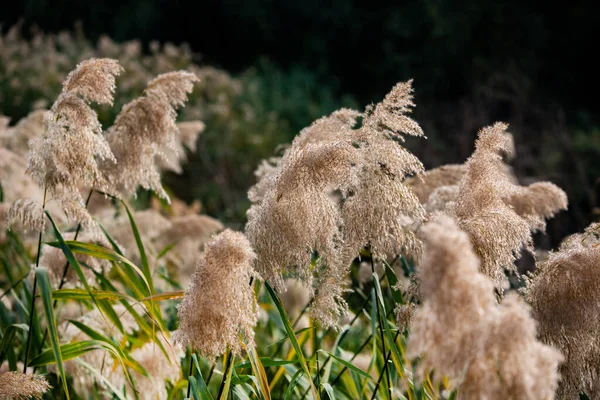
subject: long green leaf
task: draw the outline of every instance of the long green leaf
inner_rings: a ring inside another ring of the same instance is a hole
[[[195,377],[190,375],[189,380],[191,387],[191,393],[194,399],[195,400],[203,400],[203,399],[200,394],[200,390]]]
[[[287,365],[296,364],[299,362],[298,359],[288,360],[274,360],[269,357],[260,357],[261,364],[265,367],[277,367]],[[247,361],[245,362],[239,363],[235,365],[235,368],[244,368],[251,367],[251,361]]]
[[[399,369],[398,373],[403,375],[404,360],[396,344],[393,336],[390,329],[386,316],[385,304],[383,302],[382,293],[377,274],[375,272],[374,277],[375,281],[375,288],[381,301],[381,308],[382,312],[381,314],[384,331],[388,344],[392,352],[392,356],[397,369]],[[384,358],[387,355],[383,355]]]
[[[373,378],[367,373],[362,370],[351,363],[325,350],[321,349],[318,350],[318,351],[329,356],[336,361],[356,373],[366,378],[371,379]]]
[[[226,356],[226,367],[225,367],[227,374],[225,378],[224,386],[220,396],[218,400],[227,400],[229,392],[231,386],[231,382],[232,374],[234,370],[233,366],[235,355],[230,352]]]
[[[269,388],[269,384],[264,367],[256,351],[256,347],[252,347],[247,351],[248,357],[251,363],[253,374],[257,378],[258,382],[257,388],[262,395],[265,400],[270,400],[271,398]]]
[[[84,289],[76,288],[69,288],[65,289],[54,290],[52,293],[54,300],[91,300],[92,297],[88,291]],[[135,299],[130,296],[126,294],[117,292],[109,291],[104,291],[92,289],[91,292],[94,297],[98,300],[112,300],[127,299],[135,301]]]
[[[327,383],[322,384],[322,385],[328,395],[329,399],[331,400],[335,400],[335,393],[332,386],[328,383]]]
[[[292,377],[289,384],[284,396],[284,400],[290,399],[294,391],[294,390],[303,374],[305,374],[304,370],[302,369],[298,369],[294,375]]]
[[[80,322],[75,320],[69,320],[70,323],[74,325],[80,330],[91,338],[91,339],[103,342],[113,349],[113,354],[116,354],[123,365],[132,367],[135,371],[145,376],[149,376],[147,372],[137,361],[126,355],[119,345],[109,338],[100,333],[99,332]],[[126,367],[124,370],[127,373]]]
[[[0,365],[2,364],[5,358],[6,353],[11,346],[14,346],[13,341],[16,334],[18,330],[21,330],[28,333],[29,327],[25,324],[13,324],[7,327],[2,336],[2,340],[0,343]]]
[[[48,270],[43,267],[36,267],[36,275],[40,289],[44,312],[48,327],[49,337],[53,353],[54,353],[60,380],[62,383],[66,398],[69,399],[69,394],[62,356],[54,312],[52,297],[52,291],[48,275]]]
[[[46,209],[45,213],[51,222],[55,235],[58,241],[59,247],[63,252],[68,262],[75,271],[78,277],[90,295],[91,299],[97,307],[98,305],[94,296],[81,267],[76,259],[73,254],[70,248],[67,244],[62,236],[49,212]],[[104,319],[104,315],[102,314],[102,315]]]
[[[113,261],[124,264],[135,271],[142,279],[148,291],[149,295],[153,290],[144,272],[128,259],[115,251],[95,244],[69,240],[64,242],[73,253],[82,254],[105,260]],[[61,243],[60,242],[49,242],[48,245],[55,247],[61,248]]]
[[[132,215],[127,205],[124,201],[121,201],[127,212],[129,220],[136,242],[140,255],[141,262],[144,275],[147,281],[150,286],[150,295],[155,294],[153,281],[146,253],[139,231]]]
[[[392,293],[392,297],[395,303],[404,304],[404,299],[401,291],[396,289],[396,286],[398,282],[398,279],[392,267],[384,260],[382,260],[385,266],[385,274],[389,284]]]
[[[113,351],[105,342],[94,340],[84,340],[73,343],[64,344],[60,346],[60,350],[63,361],[66,361],[80,356],[88,352],[96,350],[105,349],[112,352]],[[30,366],[38,367],[55,363],[56,361],[55,355],[52,349],[50,349],[40,354],[30,362]]]
[[[193,354],[192,356],[195,370],[197,371],[199,378],[197,381],[194,376],[190,377],[192,379],[196,382],[196,391],[200,396],[202,400],[213,400],[213,398],[209,391],[201,371],[196,354]],[[194,387],[194,382],[193,385]]]
[[[284,309],[283,305],[275,292],[269,283],[265,282],[266,287],[277,308],[291,343],[296,353],[304,372],[308,378],[313,397],[315,400],[319,400],[320,397],[312,381],[310,372],[304,355],[301,347],[298,342],[293,329],[291,326]]]

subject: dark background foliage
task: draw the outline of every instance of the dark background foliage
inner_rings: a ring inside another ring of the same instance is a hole
[[[553,245],[566,233],[581,229],[595,218],[600,170],[600,131],[598,123],[598,80],[592,58],[596,51],[598,2],[575,0],[554,8],[546,2],[456,0],[403,1],[334,1],[216,0],[200,1],[178,0],[108,0],[91,2],[78,0],[22,0],[0,15],[3,31],[20,20],[26,29],[35,25],[47,32],[73,28],[75,21],[80,21],[87,37],[94,41],[103,33],[118,41],[138,38],[146,45],[152,40],[190,43],[201,64],[214,65],[236,74],[268,62],[269,68],[258,67],[259,82],[263,87],[278,86],[263,92],[264,105],[282,111],[288,138],[323,112],[328,112],[343,104],[362,106],[380,100],[396,81],[415,78],[417,108],[415,116],[427,133],[428,141],[411,141],[408,145],[429,168],[450,162],[463,162],[470,153],[478,129],[497,120],[508,121],[515,136],[519,156],[513,165],[523,184],[539,178],[554,181],[568,192],[571,203],[569,213],[563,213],[550,225],[546,245]],[[232,212],[225,197],[216,200],[182,187],[180,191],[183,198],[201,197],[210,213],[232,221],[243,221],[243,203]],[[204,184],[196,175],[206,173],[198,160],[192,160],[185,186],[189,188]],[[297,102],[328,100],[326,105],[307,110],[288,101],[286,93],[302,93]],[[252,183],[252,174],[245,170],[242,181],[235,184],[239,193]],[[211,140],[209,125],[203,140]]]

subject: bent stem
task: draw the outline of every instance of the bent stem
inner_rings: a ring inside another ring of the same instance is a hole
[[[33,322],[35,311],[35,299],[37,287],[37,274],[34,274],[33,288],[32,288],[30,312],[29,327],[27,339],[26,349],[23,370],[23,374],[26,374],[31,343],[34,328],[33,326]],[[35,270],[39,267],[40,254],[41,254],[42,237],[43,231],[40,231],[38,238],[38,242],[36,259]],[[44,188],[44,194],[43,198],[42,209],[45,211],[46,200],[47,196],[47,188]]]

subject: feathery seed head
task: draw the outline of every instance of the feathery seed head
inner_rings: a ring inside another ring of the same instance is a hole
[[[23,199],[19,199],[11,205],[6,214],[7,227],[18,221],[22,225],[25,231],[30,230],[36,232],[43,232],[45,227],[45,216],[44,211],[41,205],[33,200]]]
[[[574,235],[566,240],[558,251],[550,254],[547,260],[540,265],[528,282],[525,292],[527,300],[531,303],[534,316],[538,322],[541,340],[550,345],[557,347],[565,357],[565,361],[560,370],[562,377],[558,392],[559,398],[576,398],[582,390],[591,398],[597,398],[600,394],[600,340],[598,336],[600,325],[598,318],[600,311],[600,248],[597,234],[598,224],[593,224],[583,233]]]
[[[398,84],[383,101],[372,109],[368,109],[361,126],[356,126],[360,112],[344,109],[316,121],[298,135],[279,161],[260,166],[258,184],[250,190],[249,195],[254,204],[248,212],[247,234],[258,256],[257,270],[280,291],[285,290],[282,274],[290,273],[303,281],[315,294],[310,313],[324,326],[338,326],[339,317],[347,311],[343,296],[350,263],[364,246],[370,246],[374,254],[380,257],[418,249],[418,241],[407,226],[424,219],[424,211],[416,196],[402,182],[406,176],[421,172],[423,168],[419,160],[399,145],[397,139],[401,133],[422,137],[422,132],[416,123],[405,115],[412,107],[411,83]],[[318,256],[315,268],[312,262],[314,255]]]
[[[44,393],[48,391],[51,387],[42,375],[35,375],[25,374],[13,371],[1,373],[0,376],[0,398],[5,399],[25,400],[28,399],[41,399]]]
[[[247,348],[254,346],[254,329],[258,316],[256,299],[249,281],[252,275],[252,264],[256,258],[248,240],[242,233],[225,230],[206,244],[205,251],[201,257],[191,284],[178,308],[179,328],[173,336],[174,341],[183,345],[190,345],[204,356],[213,359],[224,353],[228,348],[235,354],[240,354],[243,349],[238,335],[243,334]]]
[[[512,136],[506,134],[507,124],[497,123],[481,130],[476,143],[476,150],[466,163],[466,173],[459,185],[456,201],[448,206],[453,215],[457,218],[459,225],[469,236],[476,252],[481,259],[481,270],[490,276],[499,290],[503,291],[504,269],[515,271],[514,261],[523,247],[532,251],[531,229],[539,227],[543,216],[531,215],[520,215],[504,200],[523,193],[524,189],[514,184],[506,174],[501,154],[505,151],[508,155],[513,151]],[[541,210],[548,215],[548,209]]]
[[[194,74],[184,71],[177,71],[160,75],[149,83],[142,96],[125,105],[106,135],[110,147],[115,155],[118,165],[107,163],[102,164],[104,173],[113,184],[113,191],[120,191],[134,195],[138,186],[155,191],[161,197],[168,199],[168,195],[161,186],[159,166],[156,161],[158,157],[164,167],[175,170],[179,170],[178,157],[169,157],[168,154],[178,154],[179,129],[176,123],[176,109],[183,106],[195,82],[199,80]]]
[[[63,93],[69,93],[79,96],[87,102],[95,102],[99,104],[112,104],[115,87],[115,77],[119,75],[123,70],[117,60],[107,58],[99,59],[92,58],[81,62],[67,77],[63,84]]]
[[[29,141],[30,151],[28,155],[28,170],[34,180],[41,186],[49,190],[59,202],[64,201],[68,206],[66,210],[80,222],[91,219],[83,204],[83,200],[79,191],[79,186],[91,186],[95,184],[100,190],[106,189],[107,185],[98,167],[98,161],[114,163],[115,159],[107,143],[102,136],[102,128],[95,113],[87,103],[93,101],[100,103],[112,103],[112,94],[114,90],[114,76],[120,72],[120,68],[115,60],[103,59],[91,59],[80,64],[68,77],[64,83],[63,90],[49,111],[44,115],[45,132]]]
[[[470,363],[484,347],[487,325],[485,318],[489,309],[493,309],[496,303],[493,292],[493,286],[490,280],[478,272],[479,261],[467,236],[449,216],[439,215],[421,228],[420,233],[424,241],[424,255],[419,267],[420,288],[423,305],[417,309],[412,323],[407,352],[410,359],[421,355],[420,372],[435,368],[437,374],[455,379],[460,377]]]
[[[412,110],[415,105],[413,101],[413,96],[412,79],[405,82],[400,82],[393,87],[391,91],[387,94],[383,101],[372,107],[367,108],[364,118],[363,123],[367,128],[367,133],[372,133],[379,132],[402,138],[401,134],[421,137],[425,135],[416,121],[407,116]]]
[[[557,369],[562,357],[558,352],[536,340],[536,325],[523,301],[518,296],[511,294],[498,306],[495,299],[492,282],[478,270],[478,260],[468,236],[450,217],[438,214],[432,221],[424,225],[421,230],[425,244],[424,254],[420,272],[423,300],[422,306],[417,309],[407,347],[407,353],[410,358],[422,357],[419,367],[420,375],[425,371],[435,370],[434,380],[439,383],[446,376],[458,390],[460,399],[482,398],[493,399],[552,399],[558,383]]]
[[[423,172],[423,173],[416,176],[407,178],[404,183],[411,188],[422,204],[427,203],[431,194],[439,187],[444,186],[453,186],[458,184],[466,173],[467,167],[463,164],[449,164]]]

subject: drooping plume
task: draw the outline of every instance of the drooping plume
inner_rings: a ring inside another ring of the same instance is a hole
[[[169,169],[178,170],[178,157],[169,156],[181,150],[177,143],[181,143],[179,136],[179,129],[176,123],[176,110],[184,105],[187,100],[187,94],[193,90],[193,85],[198,79],[195,74],[184,71],[177,71],[160,75],[150,82],[142,96],[125,105],[106,135],[109,144],[117,160],[117,164],[103,163],[103,171],[114,187],[113,189],[133,196],[138,187],[155,191],[161,197],[168,199],[168,195],[162,187],[160,176],[160,166],[155,159],[160,158],[160,164]]]
[[[63,90],[49,111],[44,114],[44,130],[42,134],[33,138],[29,144],[30,148],[27,167],[32,178],[51,195],[53,200],[59,203],[66,214],[74,220],[88,225],[92,223],[91,217],[86,210],[79,190],[80,186],[106,189],[107,184],[98,166],[98,162],[114,163],[115,159],[107,143],[102,135],[102,128],[95,112],[89,104],[93,102],[100,104],[112,104],[115,85],[115,78],[122,70],[117,61],[110,59],[90,59],[79,64],[76,69],[69,74],[63,85]]]
[[[475,254],[467,234],[460,230],[452,219],[446,216],[439,216],[437,220],[424,225],[420,231],[424,240],[424,249],[423,258],[419,266],[420,288],[423,303],[417,310],[412,323],[407,352],[409,358],[422,357],[420,365],[423,371],[434,369],[441,375],[457,379],[462,375],[474,358],[484,350],[488,327],[486,313],[496,307],[492,282],[485,276],[479,272],[479,260]]]
[[[504,269],[516,271],[514,263],[522,248],[532,250],[532,242],[531,231],[543,229],[545,217],[549,217],[560,210],[566,208],[566,194],[552,183],[535,184],[524,188],[514,184],[506,174],[502,154],[512,154],[514,148],[512,137],[505,132],[508,125],[501,123],[497,123],[481,130],[477,139],[475,151],[466,163],[466,173],[459,185],[456,201],[449,206],[451,212],[457,219],[460,227],[468,233],[474,248],[481,261],[481,270],[493,280],[497,288],[501,290],[505,276]],[[531,199],[537,199],[541,204],[535,206],[531,205]]]
[[[558,392],[559,398],[578,398],[580,392],[585,392],[590,399],[600,397],[600,339],[598,335],[600,328],[600,262],[600,249],[599,240],[600,224],[594,223],[587,228],[585,233],[573,235],[563,242],[557,252],[551,253],[546,261],[540,265],[526,286],[526,296],[532,307],[534,316],[538,322],[541,340],[550,345],[557,347],[566,358],[560,369],[562,377]]]
[[[405,177],[422,171],[421,162],[398,143],[404,135],[423,136],[423,132],[415,121],[406,116],[413,106],[411,82],[397,84],[381,103],[367,108],[364,115],[352,110],[342,109],[316,121],[301,131],[281,158],[262,165],[257,173],[259,181],[248,193],[254,204],[248,212],[247,234],[258,255],[257,266],[260,274],[281,291],[285,290],[283,275],[290,274],[303,280],[309,289],[316,291],[310,313],[324,326],[337,326],[339,318],[348,310],[342,296],[350,264],[364,246],[369,246],[375,256],[382,257],[418,249],[418,241],[407,226],[424,218],[424,211],[416,196],[402,182]],[[362,116],[362,124],[357,120]]]
[[[219,356],[229,349],[235,354],[240,354],[243,348],[239,336],[243,335],[246,348],[254,346],[254,327],[257,321],[258,307],[252,287],[249,283],[253,273],[252,264],[256,257],[246,237],[241,233],[225,230],[207,243],[191,283],[178,307],[179,328],[173,335],[174,341],[185,346],[189,344],[204,356],[213,359]]]
[[[556,350],[537,341],[535,323],[525,303],[515,295],[508,295],[501,304],[497,306],[492,283],[488,277],[479,272],[479,262],[469,238],[449,216],[438,215],[435,220],[424,225],[421,231],[425,242],[424,254],[420,272],[422,297],[423,303],[416,311],[407,347],[408,358],[421,357],[418,368],[421,374],[427,371],[434,371],[434,382],[441,383],[445,376],[449,379],[453,388],[457,388],[459,399],[552,399],[558,383],[557,369],[562,357]]]

